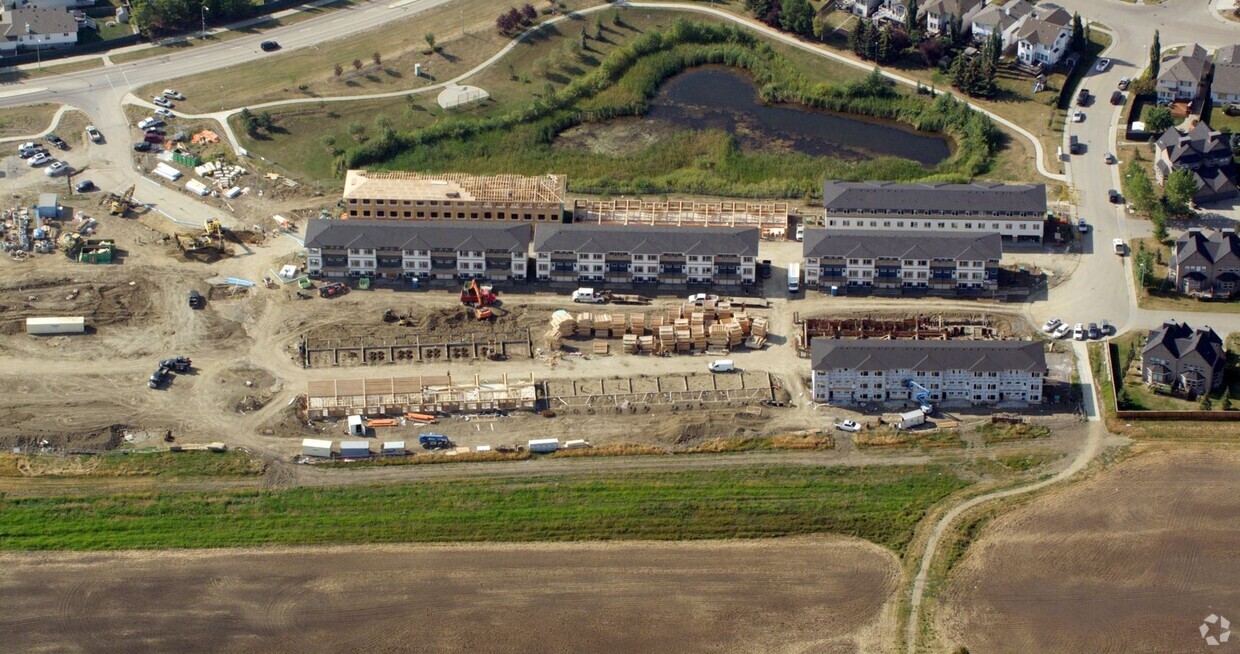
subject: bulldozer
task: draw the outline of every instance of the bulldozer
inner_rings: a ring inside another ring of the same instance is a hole
[[[190,232],[182,232],[175,235],[176,242],[179,248],[185,252],[212,251],[223,256],[231,255],[225,244],[225,230],[219,220],[205,220],[203,231],[198,233]]]
[[[136,203],[132,198],[137,186],[130,186],[123,194],[119,195],[110,192],[104,195],[99,204],[101,206],[108,205],[110,214],[116,216],[122,216],[135,207]]]

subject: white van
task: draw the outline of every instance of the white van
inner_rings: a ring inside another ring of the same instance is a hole
[[[788,272],[788,289],[789,293],[797,293],[800,289],[800,263],[794,263],[789,263]]]
[[[709,370],[715,373],[728,372],[732,372],[736,370],[733,360],[727,359],[721,359],[710,362],[708,365]]]

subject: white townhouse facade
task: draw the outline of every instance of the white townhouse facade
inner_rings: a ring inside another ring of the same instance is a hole
[[[910,380],[925,389],[931,403],[952,402],[986,405],[1007,402],[1040,403],[1043,399],[1043,386],[1047,372],[1044,345],[1038,341],[952,341],[819,339],[813,341],[811,350],[813,395],[815,401],[839,404],[915,401],[921,390],[911,385]]]
[[[526,280],[530,230],[530,224],[464,223],[455,221],[413,222],[314,219],[308,223],[306,235],[307,272],[313,277],[367,277],[383,280],[415,278],[444,279]]]
[[[974,183],[970,184],[826,181],[824,185],[825,228],[829,230],[862,230],[887,231],[899,234],[938,232],[983,234],[996,231],[1004,240],[1038,242],[1042,241],[1047,214],[1046,186],[1039,184]]]
[[[803,244],[803,259],[806,288],[828,289],[833,286],[898,290],[903,291],[917,289],[952,292],[996,289],[1002,248],[1000,235],[995,232],[980,234],[933,233],[912,235],[903,233],[861,230],[837,231],[812,228],[806,232]]]

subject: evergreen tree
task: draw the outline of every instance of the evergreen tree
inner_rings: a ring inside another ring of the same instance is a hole
[[[1148,73],[1149,79],[1156,79],[1160,73],[1161,48],[1159,31],[1155,30],[1153,42],[1151,46]]]
[[[1199,408],[1204,411],[1212,410],[1213,404],[1208,395],[1208,393],[1203,393],[1200,400],[1199,404]]]
[[[866,25],[865,21],[858,19],[850,32],[848,39],[848,46],[856,55],[860,56],[863,52],[863,48]]]
[[[1221,409],[1225,411],[1229,411],[1233,409],[1231,400],[1230,387],[1226,388],[1222,397]]]
[[[1193,196],[1198,190],[1196,179],[1193,170],[1183,168],[1174,171],[1167,177],[1164,183],[1166,200],[1169,206],[1174,213],[1181,215],[1189,213],[1189,204]]]
[[[1001,37],[997,30],[993,31],[988,41],[991,51],[990,56],[992,65],[997,72],[999,65],[1003,49]]]
[[[883,28],[879,36],[876,48],[876,61],[883,63],[887,62],[892,58],[891,43],[891,29]]]
[[[907,12],[906,25],[910,33],[910,38],[913,31],[919,29],[920,23],[917,14],[920,12],[918,0],[908,0],[907,7]]]
[[[965,62],[963,56],[956,56],[951,63],[950,74],[951,83],[955,88],[965,90]]]
[[[784,0],[780,20],[781,29],[805,36],[812,35],[813,27],[814,10],[808,0]]]
[[[1083,25],[1079,13],[1074,13],[1072,18],[1071,31],[1072,45],[1073,49],[1079,52],[1084,50],[1085,44],[1085,34]]]
[[[872,60],[875,58],[877,42],[877,33],[878,29],[872,21],[868,21],[866,25],[863,37],[861,57]]]

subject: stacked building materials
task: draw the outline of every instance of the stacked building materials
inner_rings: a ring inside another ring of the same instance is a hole
[[[663,325],[658,328],[658,351],[674,351],[676,342],[675,333],[675,327],[670,325]]]
[[[595,341],[593,344],[593,353],[597,355],[609,354],[609,343],[605,341]]]
[[[646,333],[646,314],[642,313],[630,315],[630,328],[629,333],[636,336],[644,336]]]
[[[575,335],[577,327],[577,320],[568,312],[561,310],[554,312],[551,318],[551,326],[550,331],[562,337],[566,337]]]
[[[656,348],[656,336],[638,336],[638,351],[645,353],[653,353]]]
[[[764,317],[758,317],[753,320],[748,339],[746,342],[747,347],[754,349],[759,349],[763,347],[767,340],[768,319]]]
[[[589,335],[593,333],[594,327],[593,315],[588,312],[581,312],[576,319],[576,333],[579,335]]]
[[[627,354],[636,354],[638,351],[638,335],[629,334],[623,336],[623,352]]]

